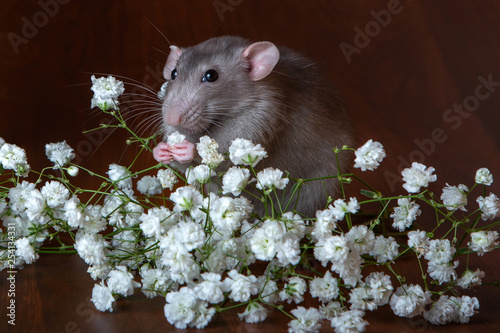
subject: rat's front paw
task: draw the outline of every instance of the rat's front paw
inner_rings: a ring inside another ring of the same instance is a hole
[[[166,164],[171,163],[174,159],[174,157],[170,150],[171,146],[166,143],[162,142],[160,142],[153,150],[153,154],[155,159],[159,162]]]
[[[186,140],[185,140],[181,142],[170,146],[170,151],[172,155],[175,160],[181,163],[187,163],[192,162],[196,154],[196,145]]]

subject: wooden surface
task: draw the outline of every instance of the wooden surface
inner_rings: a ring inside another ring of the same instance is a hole
[[[107,120],[103,116],[90,110],[90,73],[108,73],[124,76],[155,89],[160,87],[162,66],[169,46],[155,26],[175,45],[188,46],[217,35],[236,34],[255,40],[269,40],[304,53],[321,65],[336,84],[349,106],[358,134],[360,144],[371,138],[384,143],[388,156],[379,171],[365,175],[370,182],[387,194],[401,192],[401,182],[387,182],[398,175],[398,169],[408,161],[415,160],[437,168],[436,191],[446,184],[472,183],[475,171],[482,166],[489,167],[496,178],[492,191],[500,194],[500,39],[500,3],[495,1],[402,1],[398,4],[393,1],[260,1],[238,0],[194,1],[66,1],[49,9],[50,15],[45,15],[40,3],[56,3],[52,1],[2,1],[0,15],[0,136],[26,149],[30,163],[35,170],[48,165],[44,153],[44,143],[66,140],[75,149],[82,164],[98,172],[105,172],[109,163],[128,161],[135,152],[124,145],[124,135],[116,133],[104,140],[108,133],[89,136],[81,133]],[[154,332],[174,330],[163,317],[164,300],[146,301],[119,301],[113,313],[99,313],[88,300],[93,283],[86,273],[86,265],[77,256],[43,256],[39,261],[18,272],[16,288],[17,320],[15,329],[7,325],[5,317],[6,273],[0,273],[0,331],[26,332]],[[411,320],[396,317],[386,308],[367,315],[370,325],[367,332],[500,332],[498,298],[500,290],[485,285],[472,293],[481,303],[480,312],[469,325],[431,326],[419,319]],[[219,316],[207,327],[206,332],[285,332],[288,320],[274,313],[264,325],[241,324],[234,313]],[[494,254],[480,258],[489,282],[500,275],[499,258]],[[453,113],[448,109],[478,101],[474,112]],[[389,9],[395,13],[384,19],[383,26],[374,22],[378,12]],[[347,58],[340,47],[348,44],[358,49]],[[488,77],[498,85],[477,89]],[[355,36],[366,28],[372,37],[363,39]],[[10,43],[14,34],[23,39],[21,44]],[[29,30],[26,22],[38,23],[39,27]],[[140,162],[146,167],[154,162],[151,158]],[[407,271],[417,274],[416,268],[409,265]],[[142,128],[147,133],[153,128]]]

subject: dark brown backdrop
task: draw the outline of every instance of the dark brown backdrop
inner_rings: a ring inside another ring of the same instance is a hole
[[[156,89],[161,85],[159,75],[169,46],[155,26],[174,44],[188,46],[217,35],[236,34],[255,40],[268,40],[300,51],[319,63],[335,82],[348,104],[357,129],[360,144],[371,138],[384,143],[388,156],[379,172],[367,174],[369,181],[387,193],[400,193],[401,183],[397,178],[398,168],[413,160],[436,167],[438,176],[436,191],[445,184],[472,183],[475,171],[485,165],[500,179],[500,133],[498,129],[500,97],[500,20],[500,3],[496,1],[261,1],[239,0],[187,1],[82,1],[70,0],[12,1],[2,0],[0,14],[0,136],[26,149],[31,166],[38,169],[48,164],[44,154],[44,143],[66,140],[75,149],[82,164],[100,172],[105,172],[109,163],[127,161],[135,151],[124,146],[124,136],[118,133],[104,140],[105,133],[99,132],[91,136],[81,133],[105,121],[105,117],[90,110],[90,73],[108,73],[125,76]],[[20,272],[18,279],[18,332],[98,332],[137,331],[141,326],[146,331],[167,331],[171,328],[162,317],[163,302],[121,302],[113,314],[97,313],[86,299],[90,295],[92,283],[85,273],[86,268],[77,257],[48,257]],[[498,290],[485,286],[477,294],[481,302],[481,311],[470,326],[426,327],[430,331],[474,332],[482,329],[499,330],[496,314],[500,309],[496,301]],[[395,318],[387,311],[368,316],[373,326],[367,331],[406,332],[423,330],[421,321]],[[286,321],[275,321],[261,326],[240,324],[230,316],[222,316],[206,330],[216,332],[228,325],[234,332],[285,331]],[[495,258],[485,256],[491,271],[500,272]],[[0,297],[3,314],[6,295],[3,291]],[[1,273],[0,290],[4,290],[5,278]],[[4,327],[6,320],[2,314],[0,327]],[[491,190],[499,190],[498,180]],[[153,159],[141,161],[149,166]]]

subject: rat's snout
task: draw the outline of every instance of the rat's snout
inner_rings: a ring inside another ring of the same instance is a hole
[[[175,105],[177,106],[167,107],[164,104],[163,109],[163,113],[164,121],[168,124],[172,126],[180,125],[182,121],[183,109],[181,106]]]

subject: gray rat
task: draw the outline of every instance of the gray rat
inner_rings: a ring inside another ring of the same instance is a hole
[[[172,146],[162,141],[154,150],[155,159],[164,163],[172,162],[183,171],[191,164],[200,164],[200,157],[196,154],[195,146],[201,136],[207,135],[219,143],[219,152],[227,152],[233,139],[242,138],[261,144],[269,155],[256,166],[259,170],[270,167],[290,172],[290,177],[306,179],[337,175],[337,167],[333,148],[345,145],[353,146],[353,129],[340,96],[316,66],[309,60],[289,49],[275,46],[272,42],[251,42],[241,37],[224,36],[210,39],[195,46],[184,48],[172,46],[164,70],[164,76],[168,83],[163,95],[162,111],[165,135],[177,131],[186,136],[186,141]],[[327,195],[338,196],[338,180],[332,179],[303,183],[296,211],[310,217],[314,216],[316,210],[325,208]],[[343,151],[340,155],[340,170],[344,173],[351,156]],[[253,199],[257,212],[262,213],[262,203]],[[289,199],[292,183],[285,190],[285,198]],[[231,162],[225,162],[219,168],[226,171]]]

